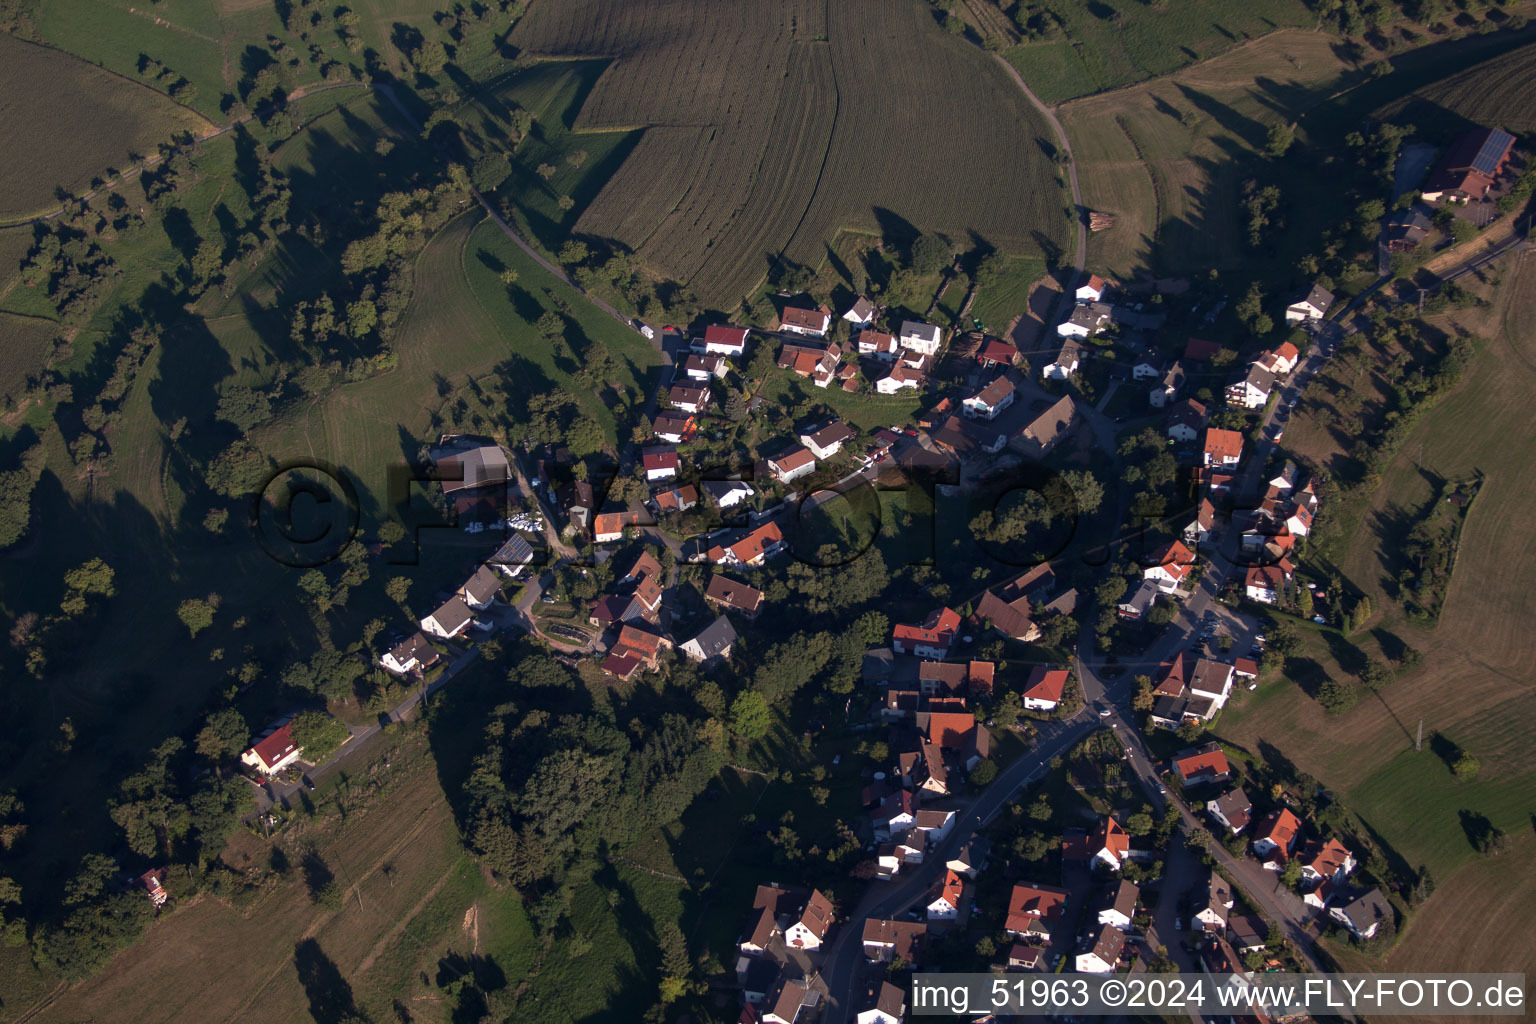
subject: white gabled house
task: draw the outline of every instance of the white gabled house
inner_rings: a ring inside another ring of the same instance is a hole
[[[1292,325],[1303,322],[1321,321],[1334,301],[1334,294],[1318,285],[1314,285],[1305,296],[1288,306],[1285,315],[1286,323]]]
[[[728,357],[738,357],[743,355],[749,328],[740,328],[727,325],[712,325],[707,327],[703,339],[702,351],[707,355],[716,355]]]
[[[1081,362],[1082,352],[1081,346],[1070,337],[1063,342],[1058,354],[1041,369],[1042,376],[1049,379],[1066,380],[1078,371]]]
[[[936,355],[942,341],[942,331],[938,326],[916,321],[904,321],[900,327],[898,336],[901,347],[929,356]]]
[[[1109,285],[1107,280],[1097,275],[1091,275],[1088,280],[1076,289],[1075,298],[1080,303],[1095,303],[1101,301]]]
[[[865,297],[860,296],[842,316],[843,320],[858,328],[866,328],[870,326],[878,312],[876,306]]]
[[[462,633],[474,620],[472,612],[460,597],[455,596],[418,622],[420,627],[426,634],[443,639],[450,639]]]
[[[962,405],[964,414],[969,417],[991,420],[1014,403],[1016,396],[1016,387],[1007,376],[999,376],[975,394],[964,399]]]

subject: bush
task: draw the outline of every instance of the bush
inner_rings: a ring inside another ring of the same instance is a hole
[[[996,779],[998,772],[996,764],[989,759],[983,759],[971,771],[969,775],[970,781],[978,785],[984,786],[989,784]]]
[[[1478,759],[1469,753],[1461,751],[1452,764],[1452,772],[1459,781],[1471,781],[1476,779],[1480,770],[1480,763]]]
[[[1320,705],[1330,714],[1338,715],[1346,713],[1357,705],[1359,697],[1356,687],[1351,683],[1330,678],[1324,681],[1319,690],[1317,699]]]

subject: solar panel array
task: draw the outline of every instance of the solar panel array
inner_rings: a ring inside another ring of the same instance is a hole
[[[1514,142],[1513,135],[1498,129],[1491,129],[1488,134],[1479,151],[1471,163],[1472,169],[1490,177],[1494,176],[1500,159]]]

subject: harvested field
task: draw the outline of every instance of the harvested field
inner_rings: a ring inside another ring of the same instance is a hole
[[[1447,135],[1475,125],[1498,126],[1519,135],[1536,129],[1536,42],[1480,63],[1425,87],[1380,109],[1379,116],[1396,120],[1401,119],[1430,130],[1441,129]]]
[[[105,176],[109,168],[122,169],[132,162],[131,154],[148,155],[177,132],[206,130],[209,122],[150,88],[116,75],[64,53],[0,33],[0,135],[7,143],[0,155],[0,179],[7,184],[0,202],[0,220],[12,220],[55,207],[55,190],[61,187],[74,193],[86,190],[93,176]],[[90,122],[91,130],[81,130],[81,122]]]
[[[671,0],[636,0],[592,10],[598,0],[535,6],[511,34],[514,45],[545,56],[614,58],[583,104],[576,131],[649,130],[578,221],[575,232],[613,239],[637,252],[657,269],[687,283],[707,302],[731,308],[749,293],[778,257],[818,267],[841,228],[900,236],[918,229],[943,232],[963,244],[973,230],[1004,251],[1027,256],[1061,245],[1067,234],[1056,171],[1035,140],[1048,134],[1038,117],[979,50],[939,29],[927,5],[856,0],[824,10],[821,4],[761,5],[739,0],[699,8]],[[959,176],[953,162],[963,152],[966,170]]]
[[[1314,32],[1280,31],[1158,81],[1068,103],[1058,113],[1073,142],[1086,206],[1116,216],[1115,226],[1089,236],[1089,265],[1125,277],[1144,271],[1158,272],[1173,266],[1230,268],[1248,257],[1238,220],[1243,161],[1257,157],[1270,123],[1293,119],[1339,87],[1351,72],[1328,36]]]

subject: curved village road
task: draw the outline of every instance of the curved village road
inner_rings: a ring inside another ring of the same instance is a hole
[[[1058,323],[1064,319],[1071,304],[1075,302],[1075,291],[1086,265],[1086,242],[1089,228],[1087,212],[1082,202],[1077,169],[1069,138],[1053,109],[1039,99],[1026,83],[1016,68],[1000,55],[994,54],[993,58],[1011,78],[1030,102],[1050,124],[1065,160],[1069,187],[1077,223],[1072,279],[1065,282],[1051,323]]]
[[[894,883],[873,882],[856,909],[847,915],[824,960],[821,973],[828,992],[828,1007],[823,1017],[824,1024],[844,1024],[853,1017],[861,973],[863,921],[867,918],[889,919],[915,905],[942,874],[949,859],[1012,800],[1020,788],[1035,778],[1054,756],[1061,755],[1097,725],[1086,708],[1069,720],[1042,724],[1035,748],[1005,768],[994,782],[957,814],[957,826],[946,841],[926,856],[909,874],[905,870]]]

